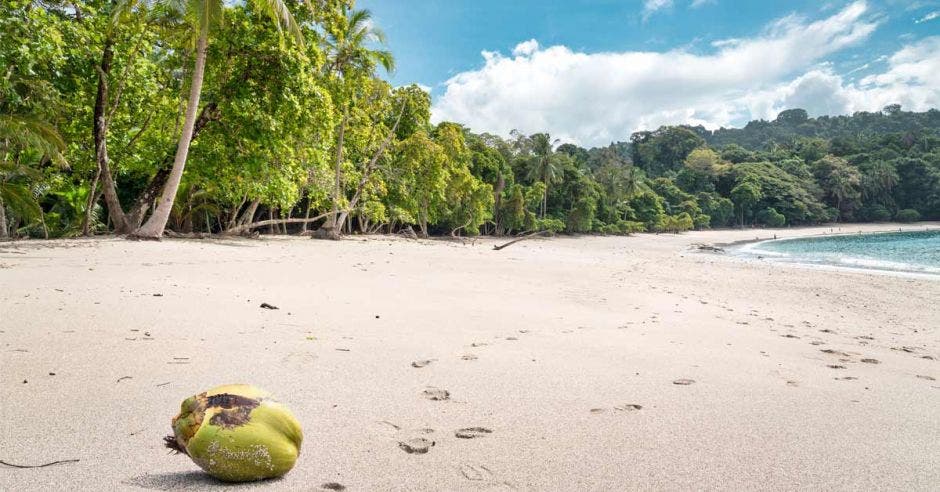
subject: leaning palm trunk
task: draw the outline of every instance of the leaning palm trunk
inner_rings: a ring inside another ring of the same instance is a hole
[[[186,162],[195,124],[200,99],[206,61],[208,40],[208,25],[203,25],[197,43],[195,62],[185,120],[178,144],[173,166],[155,210],[149,219],[134,235],[139,237],[156,239],[161,237],[167,224],[182,177]]]

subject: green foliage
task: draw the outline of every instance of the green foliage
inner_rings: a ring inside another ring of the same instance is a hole
[[[770,227],[775,228],[783,227],[786,223],[786,219],[784,215],[778,212],[774,208],[770,207],[762,210],[757,213],[755,219],[757,223]]]
[[[909,209],[903,209],[896,214],[895,219],[899,222],[909,223],[919,221],[921,218],[921,214],[917,210]]]

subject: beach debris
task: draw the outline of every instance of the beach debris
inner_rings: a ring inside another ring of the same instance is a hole
[[[834,369],[846,369],[846,366],[842,365],[831,364],[826,366],[829,368]]]
[[[934,381],[936,380],[934,377],[926,375],[916,375],[916,377],[922,379],[930,381]]]
[[[400,230],[399,234],[408,239],[417,240],[418,236],[412,227],[409,225]]]
[[[450,399],[450,394],[448,390],[441,389],[434,387],[428,387],[422,393],[426,399],[433,401],[444,401]]]
[[[119,383],[124,380],[131,379],[133,378],[130,376],[125,376],[118,378],[116,381],[116,383]]]
[[[461,356],[461,359],[465,361],[470,361],[479,359],[478,358],[478,356],[474,354],[466,354]]]
[[[402,441],[398,442],[399,448],[409,454],[426,454],[436,443],[425,438],[413,438],[406,441]]]
[[[683,378],[672,381],[674,385],[686,386],[691,385],[695,383],[695,380]]]
[[[277,310],[279,309],[278,307],[268,303],[264,302],[259,307],[263,309],[273,310]]]
[[[589,410],[591,414],[592,413],[596,413],[595,414],[599,413],[603,413],[607,411],[606,410],[605,408],[593,408]]]
[[[851,376],[846,376],[844,377],[838,377],[834,378],[835,380],[846,381],[853,381],[858,379],[857,377]]]
[[[2,465],[14,468],[25,469],[41,468],[56,465],[70,463],[75,463],[81,461],[78,459],[68,459],[64,460],[59,460],[42,464],[36,465],[22,465],[11,463],[6,461],[0,460],[0,465]]]
[[[876,359],[872,358],[864,358],[860,360],[862,363],[875,364],[880,364],[880,361]]]
[[[696,244],[692,245],[700,251],[704,251],[716,253],[724,253],[726,252],[723,248],[712,245],[706,244]]]
[[[329,482],[321,485],[320,488],[328,490],[338,491],[342,491],[346,489],[345,486],[336,482]]]
[[[435,359],[429,359],[427,360],[423,360],[413,361],[410,365],[414,368],[421,368],[425,367],[435,361]]]
[[[165,446],[187,455],[201,468],[213,477],[226,482],[245,482],[280,477],[292,469],[298,457],[303,436],[299,422],[286,407],[274,401],[268,393],[250,385],[237,384],[218,387],[188,398],[182,402],[180,413],[172,419],[173,435],[164,438]]]
[[[455,436],[462,439],[473,439],[482,437],[493,432],[492,430],[484,427],[468,427],[455,431]]]
[[[623,404],[625,405],[615,406],[614,409],[620,411],[637,411],[643,409],[642,405],[634,404]]]
[[[526,235],[519,238],[500,245],[494,245],[493,250],[498,251],[506,248],[516,243],[538,236],[550,234],[550,231],[538,231]]]

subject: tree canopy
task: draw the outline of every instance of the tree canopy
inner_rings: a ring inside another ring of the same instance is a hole
[[[455,122],[431,123],[431,96],[418,86],[394,87],[382,77],[394,69],[394,57],[368,11],[356,9],[351,0],[221,2],[191,2],[195,10],[177,9],[186,2],[93,0],[59,1],[9,0],[0,5],[0,230],[0,237],[53,237],[100,233],[245,232],[298,233],[327,227],[335,234],[390,232],[413,228],[423,235],[517,234],[541,231],[612,234],[714,227],[801,225],[827,221],[940,220],[940,111],[908,112],[894,104],[879,112],[813,118],[799,108],[782,111],[774,121],[752,121],[742,128],[713,130],[679,125],[637,132],[605,147],[589,148],[557,141],[547,132],[501,136],[476,132]]]

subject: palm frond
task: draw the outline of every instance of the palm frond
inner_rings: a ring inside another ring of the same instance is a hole
[[[34,197],[30,187],[24,184],[2,183],[0,186],[0,198],[5,206],[9,208],[15,215],[23,219],[28,220],[38,217],[41,213],[40,205]]]
[[[4,114],[0,116],[0,139],[6,140],[21,149],[38,151],[49,157],[56,164],[62,166],[68,165],[62,152],[65,150],[66,144],[54,126],[34,116],[30,115]]]

